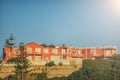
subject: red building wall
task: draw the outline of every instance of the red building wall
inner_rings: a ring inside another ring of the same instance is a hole
[[[33,42],[26,44],[25,47],[28,57],[31,61],[49,60],[64,59],[70,60],[73,59],[95,59],[97,57],[110,57],[116,54],[117,54],[117,48],[115,47],[98,48],[73,48],[65,46],[61,46],[54,48],[47,48],[40,45],[34,42]],[[13,57],[15,57],[20,54],[19,49],[18,51],[18,47],[13,47],[11,51],[10,48],[4,48],[3,51],[4,60],[3,60],[4,62]]]

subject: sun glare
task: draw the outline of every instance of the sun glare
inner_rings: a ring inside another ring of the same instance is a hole
[[[118,17],[120,17],[120,0],[108,0],[109,6],[109,7],[111,10],[111,12],[112,10],[114,14]]]
[[[120,11],[120,0],[112,0],[111,3],[113,8],[119,11]]]

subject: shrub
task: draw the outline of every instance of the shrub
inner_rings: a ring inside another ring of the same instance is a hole
[[[55,65],[54,61],[51,61],[45,64],[45,66],[47,66],[51,67]]]
[[[61,62],[57,65],[62,66],[64,64]]]

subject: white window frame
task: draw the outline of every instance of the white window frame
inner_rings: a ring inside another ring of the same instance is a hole
[[[108,55],[112,54],[111,53],[111,50],[106,50],[105,54]]]
[[[78,54],[81,54],[81,52],[82,51],[78,50]]]
[[[44,53],[48,54],[49,53],[49,49],[48,48],[44,48],[43,51]]]
[[[51,56],[51,60],[61,60],[60,57],[61,56]]]
[[[52,53],[57,54],[58,54],[58,49],[52,49]]]
[[[32,48],[30,46],[28,49],[27,47],[27,52],[30,53],[32,53]]]
[[[71,49],[67,49],[67,53],[71,53]]]
[[[64,54],[65,54],[65,49],[61,49],[61,53]]]
[[[41,56],[35,56],[34,60],[36,61],[40,61],[41,60]]]
[[[72,54],[77,54],[77,50],[72,50]]]
[[[41,52],[41,48],[35,48],[35,52],[40,54]]]
[[[96,50],[91,50],[91,53],[94,55],[96,55]]]

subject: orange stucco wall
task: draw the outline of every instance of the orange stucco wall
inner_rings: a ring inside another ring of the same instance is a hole
[[[32,42],[25,45],[25,47],[26,49],[30,49],[32,51],[30,52],[26,50],[28,57],[29,56],[30,56],[32,61],[33,61],[37,58],[35,57],[40,57],[40,60],[47,60],[45,59],[50,60],[53,58],[51,57],[61,58],[59,59],[64,59],[63,56],[66,56],[66,59],[80,59],[78,58],[83,59],[91,59],[102,56],[105,57],[110,57],[116,54],[117,54],[117,48],[115,47],[99,48],[78,48],[64,47],[58,46],[60,47],[52,48],[46,48],[34,42]],[[10,58],[15,57],[20,54],[19,50],[16,54],[16,49],[17,51],[18,47],[13,47],[12,50],[10,48],[6,48],[6,46],[3,50],[4,61],[6,61]],[[55,49],[57,50],[57,53],[53,53],[52,50]],[[44,49],[47,49],[48,51],[48,53],[46,53],[45,54]],[[36,48],[40,49],[39,52],[39,54],[36,50]],[[62,53],[62,49],[64,49],[64,53]]]

